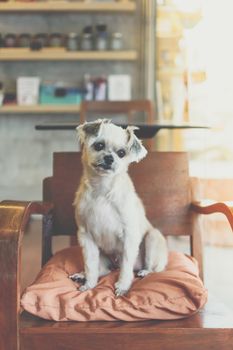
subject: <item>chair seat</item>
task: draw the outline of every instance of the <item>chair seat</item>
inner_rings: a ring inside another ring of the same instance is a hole
[[[111,350],[121,350],[130,348],[139,349],[144,343],[144,349],[149,350],[155,350],[159,349],[168,350],[181,349],[188,350],[202,348],[205,343],[204,349],[229,350],[233,348],[233,316],[227,308],[221,303],[216,301],[213,297],[209,297],[209,300],[203,309],[194,315],[185,319],[170,321],[166,321],[110,322],[63,322],[45,321],[24,311],[21,317],[20,330],[21,335],[22,349],[27,350],[31,349],[31,344],[34,344],[33,350],[41,350],[41,343],[44,350],[51,350],[51,344],[57,346],[57,349],[62,349],[66,350],[76,343],[79,350],[96,349],[106,348],[107,343],[111,345]]]
[[[168,262],[164,271],[157,273],[152,273],[142,279],[135,276],[131,287],[127,294],[120,298],[116,298],[114,290],[114,285],[119,277],[119,270],[117,269],[104,276],[100,277],[97,285],[93,288],[85,292],[81,292],[77,289],[78,285],[69,279],[68,276],[76,272],[83,271],[83,266],[82,255],[80,247],[76,246],[58,251],[42,269],[33,284],[27,287],[21,299],[21,304],[25,311],[27,311],[46,320],[63,321],[127,321],[156,320],[173,320],[187,317],[196,313],[207,302],[207,291],[202,282],[198,274],[198,266],[196,260],[189,256],[176,252],[169,252]]]

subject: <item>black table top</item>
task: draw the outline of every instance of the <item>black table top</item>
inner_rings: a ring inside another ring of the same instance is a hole
[[[207,126],[196,125],[188,124],[182,123],[184,124],[173,124],[169,123],[157,124],[147,124],[135,123],[137,124],[132,124],[140,129],[136,130],[135,129],[135,134],[140,138],[146,139],[147,138],[151,138],[155,136],[159,130],[164,129],[172,130],[175,129],[209,129],[209,127]],[[69,123],[66,122],[62,123],[46,123],[34,126],[36,130],[52,131],[59,130],[75,130],[75,129],[78,125],[78,123],[73,122]],[[120,123],[114,123],[124,128],[125,128],[130,124]]]

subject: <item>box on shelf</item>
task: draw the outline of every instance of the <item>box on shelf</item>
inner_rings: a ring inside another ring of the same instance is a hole
[[[69,105],[80,104],[83,98],[83,90],[77,87],[71,87],[57,86],[53,84],[42,84],[40,88],[40,92],[39,103],[44,105],[47,104],[65,105],[65,104]]]
[[[33,105],[38,104],[39,96],[40,78],[38,77],[19,77],[17,80],[17,101],[18,105]]]
[[[117,75],[109,75],[108,78],[108,100],[113,101],[126,101],[131,100],[131,79],[130,75],[121,75],[115,74]]]

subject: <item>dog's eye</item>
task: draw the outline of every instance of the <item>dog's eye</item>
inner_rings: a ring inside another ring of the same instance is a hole
[[[96,151],[100,151],[104,149],[105,147],[105,146],[104,142],[97,142],[95,143],[94,144],[94,148]]]
[[[121,149],[117,151],[117,156],[118,154],[119,158],[123,158],[126,154],[125,150],[123,149]]]

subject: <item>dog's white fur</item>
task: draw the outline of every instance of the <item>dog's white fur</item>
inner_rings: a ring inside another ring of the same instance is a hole
[[[77,191],[74,202],[76,219],[78,227],[78,239],[83,251],[85,274],[85,282],[79,289],[83,291],[96,286],[99,277],[110,272],[110,262],[108,255],[113,254],[120,259],[120,272],[118,281],[115,285],[115,292],[117,296],[125,294],[130,288],[134,275],[133,270],[138,271],[138,276],[143,277],[149,273],[162,271],[165,267],[167,262],[167,247],[166,242],[162,234],[150,224],[146,217],[142,203],[135,191],[134,186],[127,172],[130,162],[139,161],[148,153],[134,133],[134,127],[128,127],[126,130],[107,121],[100,119],[94,122],[86,123],[77,127],[78,138],[83,146],[82,154],[83,174],[80,185]],[[106,165],[104,158],[107,154],[112,156],[112,163]],[[69,277],[76,281],[83,274],[75,274]],[[116,153],[123,149],[125,156],[121,157]],[[102,150],[94,150],[98,146],[104,146]],[[139,250],[140,244],[145,248]]]

